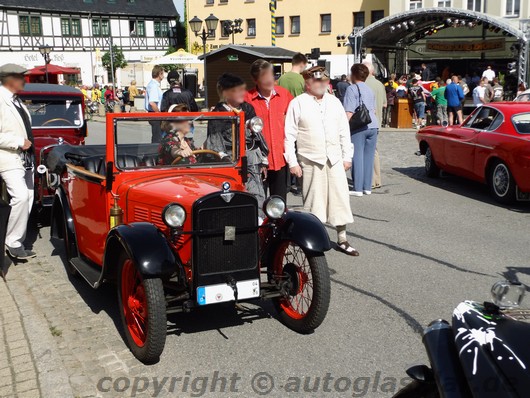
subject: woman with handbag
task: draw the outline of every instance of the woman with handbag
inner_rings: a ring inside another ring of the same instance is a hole
[[[354,186],[353,191],[350,191],[350,195],[357,196],[370,195],[372,184],[374,159],[377,141],[378,129],[378,123],[376,113],[376,101],[374,93],[365,82],[370,73],[368,67],[363,64],[354,64],[351,69],[351,74],[352,84],[346,91],[344,102],[344,107],[349,121],[351,138],[354,148],[352,175]]]

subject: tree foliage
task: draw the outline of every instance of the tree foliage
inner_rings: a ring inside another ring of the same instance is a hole
[[[114,70],[111,72],[116,72],[117,69],[127,67],[127,62],[124,55],[122,49],[115,45],[112,47],[113,51],[113,66],[112,64]],[[111,70],[111,55],[110,51],[106,51],[102,57],[102,64],[105,69],[110,72]]]

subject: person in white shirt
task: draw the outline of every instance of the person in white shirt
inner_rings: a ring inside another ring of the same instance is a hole
[[[485,69],[482,75],[482,78],[486,78],[490,81],[494,81],[493,80],[496,76],[496,74],[494,70],[493,71],[492,66],[488,65],[486,71]]]
[[[6,186],[10,199],[11,212],[8,220],[5,243],[8,254],[17,259],[26,259],[35,257],[35,253],[24,248],[23,244],[26,234],[29,217],[32,207],[34,195],[34,156],[30,114],[19,98],[17,93],[23,89],[25,83],[24,76],[26,69],[13,63],[0,66],[0,175]]]
[[[152,79],[147,85],[145,93],[145,107],[147,112],[160,112],[160,105],[163,94],[160,85],[161,82],[164,78],[165,72],[162,66],[154,65],[152,72]],[[161,122],[157,120],[148,121],[151,126],[152,132],[152,143],[158,143],[162,140]]]
[[[353,148],[350,137],[349,124],[340,100],[327,92],[329,76],[324,68],[316,66],[303,72],[307,91],[290,101],[285,122],[285,158],[289,166],[291,174],[297,177],[303,177],[302,190],[304,209],[318,217],[322,222],[326,222],[336,227],[338,236],[337,242],[339,250],[351,256],[358,256],[359,252],[348,243],[346,232],[346,225],[353,222],[346,171],[352,166]]]
[[[485,96],[486,94],[485,80],[484,78],[480,80],[480,82],[478,86],[474,88],[473,93],[473,102],[476,107],[483,106],[486,102]]]

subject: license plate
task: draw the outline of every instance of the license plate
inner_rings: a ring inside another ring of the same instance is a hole
[[[225,226],[224,240],[227,241],[235,241],[236,239],[236,227],[234,226]]]
[[[226,302],[235,300],[233,289],[227,284],[218,284],[214,285],[202,286],[197,288],[197,301],[199,305],[205,305]],[[238,300],[241,300],[253,298],[258,298],[260,295],[260,286],[259,279],[254,279],[250,280],[242,281],[237,282]]]
[[[518,201],[530,201],[530,193],[528,192],[521,192],[517,186],[516,193],[516,197]]]

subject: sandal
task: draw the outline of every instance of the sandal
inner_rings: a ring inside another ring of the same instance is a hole
[[[346,242],[337,243],[339,251],[340,251],[350,256],[359,256],[360,254],[357,250],[350,245],[349,242],[345,241]]]

